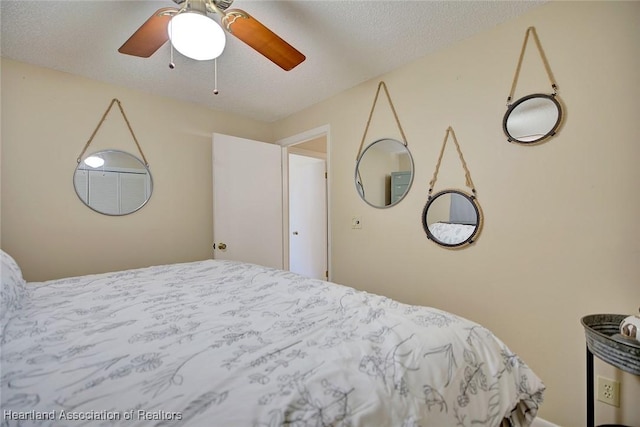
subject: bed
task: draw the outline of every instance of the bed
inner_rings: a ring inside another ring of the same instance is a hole
[[[435,239],[442,243],[453,245],[467,241],[477,229],[477,225],[473,224],[464,224],[444,222],[435,222],[428,226],[429,230]]]
[[[305,278],[293,273],[240,262],[213,260],[159,266],[26,284],[15,261],[2,251],[1,402],[4,426],[136,426],[305,427],[529,426],[543,400],[544,384],[528,366],[489,330],[459,316],[433,308],[403,304],[390,299],[332,283]]]

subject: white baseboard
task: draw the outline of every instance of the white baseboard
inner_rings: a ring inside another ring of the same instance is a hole
[[[536,417],[531,425],[531,427],[559,427],[557,425],[538,417],[537,418]]]

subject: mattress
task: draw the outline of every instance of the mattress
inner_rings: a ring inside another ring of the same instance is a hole
[[[481,325],[440,309],[404,304],[385,297],[275,269],[231,261],[207,260],[27,284],[18,289],[8,289],[3,268],[3,299],[1,355],[1,402],[4,426],[278,426],[393,427],[499,426],[505,419],[514,426],[529,425],[543,400],[544,386],[539,377],[493,333]]]

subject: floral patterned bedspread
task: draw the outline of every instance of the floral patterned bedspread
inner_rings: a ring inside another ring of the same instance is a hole
[[[436,239],[442,243],[449,244],[458,244],[467,240],[472,235],[476,228],[476,225],[473,225],[450,223],[437,222],[429,225],[429,230]]]
[[[486,328],[452,314],[431,308],[402,304],[384,297],[274,269],[227,261],[209,260],[28,284],[24,304],[6,321],[0,349],[2,426],[54,425],[59,426],[208,426],[233,427],[390,426],[396,427],[497,426],[510,415],[513,425],[529,425],[542,401],[544,385],[525,363]]]

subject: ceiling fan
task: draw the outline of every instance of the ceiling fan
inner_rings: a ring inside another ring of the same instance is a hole
[[[305,60],[305,56],[292,46],[242,9],[228,9],[234,0],[173,0],[180,8],[167,7],[159,9],[144,23],[133,34],[118,50],[121,53],[141,57],[149,57],[169,40],[178,51],[186,56],[200,60],[213,59],[221,54],[225,44],[225,38],[220,26],[286,71],[291,70]],[[210,28],[208,33],[194,35],[194,29],[200,22]],[[198,44],[207,51],[202,55],[192,50]],[[221,17],[219,26],[207,13],[217,14]],[[187,41],[182,41],[182,36],[188,37]]]

